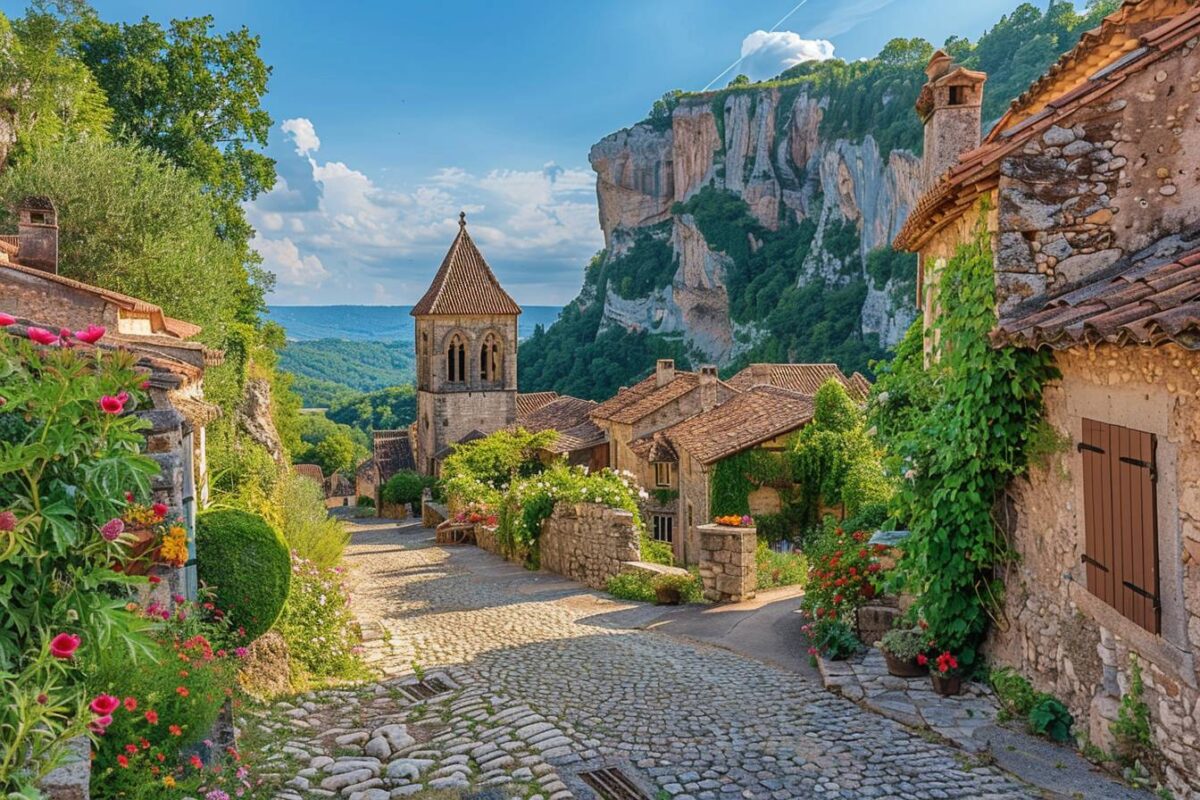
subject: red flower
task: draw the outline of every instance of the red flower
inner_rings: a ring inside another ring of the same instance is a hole
[[[842,602],[843,595],[839,593],[834,595],[833,599],[833,603],[837,604]]]
[[[106,395],[100,398],[99,402],[100,406],[105,413],[115,415],[123,412],[124,402],[118,397]]]
[[[125,501],[128,503],[132,503],[134,500],[134,496],[132,492],[126,491],[124,494]]]
[[[142,738],[138,741],[142,749],[150,749],[150,742],[144,738]]]
[[[123,705],[127,711],[132,712],[136,710],[138,704],[136,698],[131,696],[124,698]]]
[[[918,664],[924,666],[928,664],[928,657],[923,653],[917,655],[916,659]]]
[[[104,336],[106,332],[105,327],[89,324],[84,330],[74,331],[75,338],[83,342],[90,344],[94,343]]]
[[[134,754],[138,751],[138,746],[132,743],[128,743],[124,748],[127,753]]]
[[[161,753],[156,753],[156,758],[160,763],[165,761],[165,756]]]
[[[164,503],[155,503],[152,507],[153,513],[160,518],[165,517],[169,509]]]
[[[96,714],[100,716],[111,715],[120,705],[118,698],[108,694],[101,694],[92,700],[89,707]]]
[[[49,700],[48,695],[42,693],[37,696],[36,700],[39,705],[47,705]]]
[[[43,345],[51,345],[59,342],[59,336],[51,331],[38,327],[31,326],[27,328],[27,337],[33,341]]]
[[[161,583],[161,577],[153,575],[147,577],[150,584],[157,584]]]
[[[945,673],[958,668],[958,663],[955,657],[947,651],[945,651],[937,657],[937,668],[940,673]]]
[[[80,645],[81,641],[80,636],[64,633],[60,633],[51,640],[49,647],[49,651],[55,658],[62,659],[70,659]],[[96,712],[99,713],[109,713],[107,712]]]
[[[182,736],[182,729],[177,725],[173,724],[169,726],[169,733],[174,736]]]
[[[15,530],[17,520],[15,515],[12,511],[6,510],[0,513],[0,531],[9,532]]]
[[[10,315],[4,313],[0,313],[0,327],[5,327],[10,326],[16,323],[16,318]]]
[[[189,762],[194,768],[198,770],[203,768],[203,763],[198,755],[193,754],[190,758]]]
[[[147,722],[152,725],[156,725],[158,722],[158,716],[156,711],[152,710],[147,710],[144,715]]]
[[[129,764],[128,758],[124,755],[118,755],[116,760],[119,766],[123,768],[127,768]]]

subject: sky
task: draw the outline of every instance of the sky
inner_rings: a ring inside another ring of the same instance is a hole
[[[410,304],[422,295],[456,232],[458,211],[467,211],[469,230],[506,289],[522,304],[564,304],[578,292],[587,260],[603,246],[588,152],[594,142],[643,118],[654,100],[670,89],[701,90],[742,55],[745,60],[714,84],[721,87],[738,72],[765,79],[804,59],[836,57],[851,60],[874,55],[891,37],[921,36],[937,44],[953,33],[975,38],[1018,0],[805,0],[736,0],[456,0],[452,2],[269,0],[92,0],[103,19],[128,21],[212,14],[219,31],[245,26],[262,37],[262,58],[274,68],[264,104],[275,120],[267,153],[277,160],[277,187],[248,205],[255,247],[278,278],[272,304]],[[3,1],[5,13],[20,13],[22,4]]]

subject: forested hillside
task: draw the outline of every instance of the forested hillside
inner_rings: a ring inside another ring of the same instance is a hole
[[[919,196],[921,125],[913,109],[934,45],[922,39],[894,39],[872,60],[806,62],[766,82],[752,83],[740,75],[722,90],[705,93],[669,92],[654,105],[648,118],[595,144],[589,158],[596,173],[606,248],[589,264],[581,292],[552,327],[540,329],[522,345],[519,364],[522,391],[556,390],[599,399],[648,373],[656,357],[672,356],[689,363],[713,361],[728,373],[751,361],[836,361],[845,371],[865,371],[898,340],[914,316],[915,259],[890,250],[890,242]],[[974,42],[955,36],[941,45],[964,65],[989,72],[983,114],[986,126],[998,118],[1009,101],[1118,4],[1116,0],[1092,1],[1082,14],[1069,2],[1053,2],[1046,11],[1024,2]]]

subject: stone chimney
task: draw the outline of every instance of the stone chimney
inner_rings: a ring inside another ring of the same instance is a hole
[[[674,380],[675,376],[675,365],[673,359],[659,359],[656,364],[656,387],[662,387]]]
[[[16,261],[20,264],[56,274],[58,265],[58,230],[55,206],[47,196],[28,196],[18,208],[18,250]]]
[[[947,171],[957,163],[960,155],[978,147],[981,140],[981,106],[986,73],[968,70],[955,64],[952,58],[939,49],[933,56],[925,69],[927,80],[918,97],[915,108],[924,125],[923,188],[928,189]]]
[[[699,370],[699,391],[701,410],[706,411],[718,405],[718,374],[716,365],[702,365]]]

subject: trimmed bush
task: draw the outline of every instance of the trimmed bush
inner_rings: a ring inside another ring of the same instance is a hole
[[[423,489],[432,484],[429,479],[413,471],[400,471],[391,477],[385,484],[382,490],[382,496],[383,502],[396,505],[417,503],[421,500]]]
[[[225,509],[203,513],[197,519],[196,542],[199,580],[214,588],[216,605],[229,616],[233,625],[244,629],[249,640],[254,640],[271,628],[278,618],[288,595],[291,574],[289,552],[283,537],[260,516],[236,509]]]

